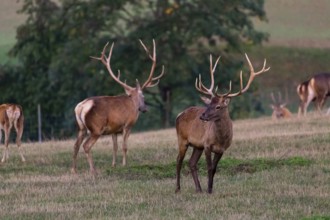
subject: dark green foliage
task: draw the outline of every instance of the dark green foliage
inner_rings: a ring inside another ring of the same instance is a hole
[[[21,12],[27,16],[26,22],[17,29],[17,41],[10,53],[18,63],[0,67],[1,102],[16,102],[23,106],[26,117],[27,132],[24,138],[37,139],[37,105],[41,104],[43,116],[43,134],[46,138],[57,137],[67,137],[73,135],[75,130],[74,108],[77,103],[87,97],[99,95],[116,95],[125,91],[110,78],[104,66],[99,62],[89,59],[91,55],[98,56],[106,42],[115,42],[112,64],[114,70],[120,69],[128,84],[133,86],[136,78],[145,81],[150,68],[150,62],[138,42],[140,38],[151,49],[152,38],[156,40],[158,64],[156,74],[160,71],[161,65],[165,66],[166,74],[157,88],[146,91],[146,99],[151,111],[138,122],[136,129],[151,129],[172,126],[177,113],[189,105],[200,104],[198,95],[194,88],[195,77],[201,72],[207,84],[210,52],[215,56],[222,55],[216,78],[217,82],[221,80],[220,89],[227,89],[229,80],[233,80],[234,89],[238,90],[238,70],[242,68],[244,58],[234,59],[231,54],[239,52],[244,48],[260,43],[266,38],[265,34],[255,30],[251,19],[255,17],[264,20],[263,0],[253,1],[248,0],[240,1],[204,1],[200,0],[184,1],[165,0],[150,1],[118,0],[114,1],[98,0],[64,0],[60,1],[44,0],[24,0]],[[238,99],[231,109],[234,117],[244,117],[251,111],[262,111],[259,103],[247,94],[245,98]]]

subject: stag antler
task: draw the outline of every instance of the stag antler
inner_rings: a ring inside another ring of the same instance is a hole
[[[210,53],[210,72],[211,84],[209,89],[207,89],[205,85],[202,83],[201,79],[201,75],[200,73],[198,78],[196,78],[195,85],[196,89],[203,94],[207,95],[214,96],[213,90],[214,86],[214,73],[217,65],[220,58],[220,55],[217,59],[213,67],[212,59],[212,55]]]
[[[242,70],[240,73],[240,91],[236,93],[229,94],[229,93],[225,96],[230,97],[235,97],[240,95],[246,92],[249,88],[251,84],[255,77],[259,75],[264,72],[267,72],[270,68],[271,67],[266,68],[266,58],[264,61],[263,67],[260,71],[256,72],[255,72],[254,68],[251,63],[249,59],[247,54],[245,54],[245,56],[248,62],[250,70],[250,76],[248,82],[243,90],[243,83]]]
[[[118,77],[117,75],[116,77],[111,68],[110,61],[112,54],[114,43],[112,43],[109,53],[108,58],[105,54],[106,47],[108,46],[109,42],[104,46],[104,47],[100,57],[97,57],[89,56],[94,59],[99,60],[106,66],[109,73],[112,78],[123,87],[124,87],[125,90],[131,90],[135,89],[131,87],[125,83],[120,80],[120,72],[118,69]]]
[[[154,71],[155,71],[156,63],[156,50],[155,41],[153,38],[153,55],[151,55],[148,49],[141,40],[139,40],[142,46],[151,60],[152,60],[152,64],[148,79],[146,81],[143,85],[142,88],[143,89],[147,87],[153,87],[157,85],[159,83],[160,79],[164,74],[164,66],[162,66],[162,72],[157,77],[153,77]]]

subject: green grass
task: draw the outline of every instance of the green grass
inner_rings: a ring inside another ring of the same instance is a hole
[[[212,195],[195,193],[193,181],[187,164],[192,150],[188,150],[182,171],[181,194],[175,194],[175,172],[177,149],[175,130],[171,129],[133,134],[129,137],[128,165],[124,168],[120,163],[123,155],[119,151],[117,168],[111,168],[112,154],[110,137],[101,138],[92,149],[93,157],[98,174],[95,178],[89,174],[87,162],[82,148],[78,156],[78,174],[73,176],[70,172],[71,160],[74,140],[41,143],[23,143],[27,163],[21,162],[16,148],[11,143],[9,161],[0,165],[0,219],[7,219],[131,219],[299,219],[325,219],[329,216],[330,176],[329,125],[330,121],[329,117],[310,114],[306,119],[293,118],[288,120],[275,121],[267,118],[234,121],[234,139],[232,145],[225,153],[219,165],[214,182],[214,191]],[[205,159],[203,155],[198,164],[200,180],[203,190],[207,188],[207,179]]]

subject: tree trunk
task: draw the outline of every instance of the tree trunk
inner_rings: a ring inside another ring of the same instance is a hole
[[[162,126],[165,128],[167,128],[171,126],[171,115],[172,111],[171,92],[171,88],[169,87],[162,87],[164,88],[160,88],[161,93],[161,97],[163,104],[161,107],[161,112]]]

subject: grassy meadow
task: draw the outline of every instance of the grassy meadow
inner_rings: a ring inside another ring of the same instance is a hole
[[[294,118],[286,120],[274,121],[269,117],[254,119],[238,120],[234,122],[234,141],[220,162],[214,181],[214,192],[211,196],[206,193],[196,194],[193,182],[187,163],[192,151],[188,151],[182,173],[182,188],[180,194],[175,194],[175,171],[177,151],[176,135],[174,129],[135,133],[129,138],[128,167],[121,167],[122,156],[120,147],[116,169],[111,167],[112,155],[112,144],[111,137],[104,137],[98,141],[92,149],[94,162],[99,174],[94,178],[88,173],[88,164],[82,148],[78,156],[78,174],[73,176],[70,172],[74,140],[59,141],[55,140],[42,143],[22,143],[27,162],[22,164],[14,143],[10,144],[10,160],[0,165],[0,219],[234,219],[291,219],[318,220],[330,219],[330,117],[311,114],[304,118]],[[256,23],[256,27],[271,34],[267,46],[253,48],[248,52],[252,61],[259,62],[265,57],[272,70],[258,79],[261,98],[267,102],[271,91],[275,91],[288,89],[289,97],[289,109],[296,113],[298,99],[295,92],[295,85],[315,72],[330,71],[330,46],[329,17],[330,1],[326,0],[266,0],[265,5],[269,23]],[[15,28],[24,21],[24,17],[16,14],[22,1],[2,0],[0,4],[0,64],[6,63],[9,59],[6,54],[15,42]],[[199,171],[202,188],[206,191],[207,181],[205,160],[203,155],[199,163]],[[3,145],[1,143],[0,150],[2,156]]]
[[[206,193],[195,194],[193,181],[187,165],[192,149],[188,151],[182,173],[182,186],[181,193],[175,195],[175,169],[177,152],[176,135],[174,129],[132,134],[129,140],[128,167],[122,167],[120,163],[122,155],[119,151],[119,165],[115,168],[111,168],[112,154],[112,145],[110,136],[100,139],[92,149],[94,161],[99,174],[94,178],[89,174],[87,161],[81,148],[78,157],[78,175],[71,175],[70,170],[73,145],[73,140],[23,144],[27,162],[22,164],[15,145],[11,144],[9,161],[0,165],[0,219],[174,219],[330,219],[330,155],[329,144],[330,138],[329,117],[310,114],[307,118],[294,118],[287,120],[273,121],[271,117],[234,121],[234,141],[219,164],[219,169],[215,176],[214,194],[210,195]],[[207,181],[204,155],[198,164],[202,188],[206,191]]]

